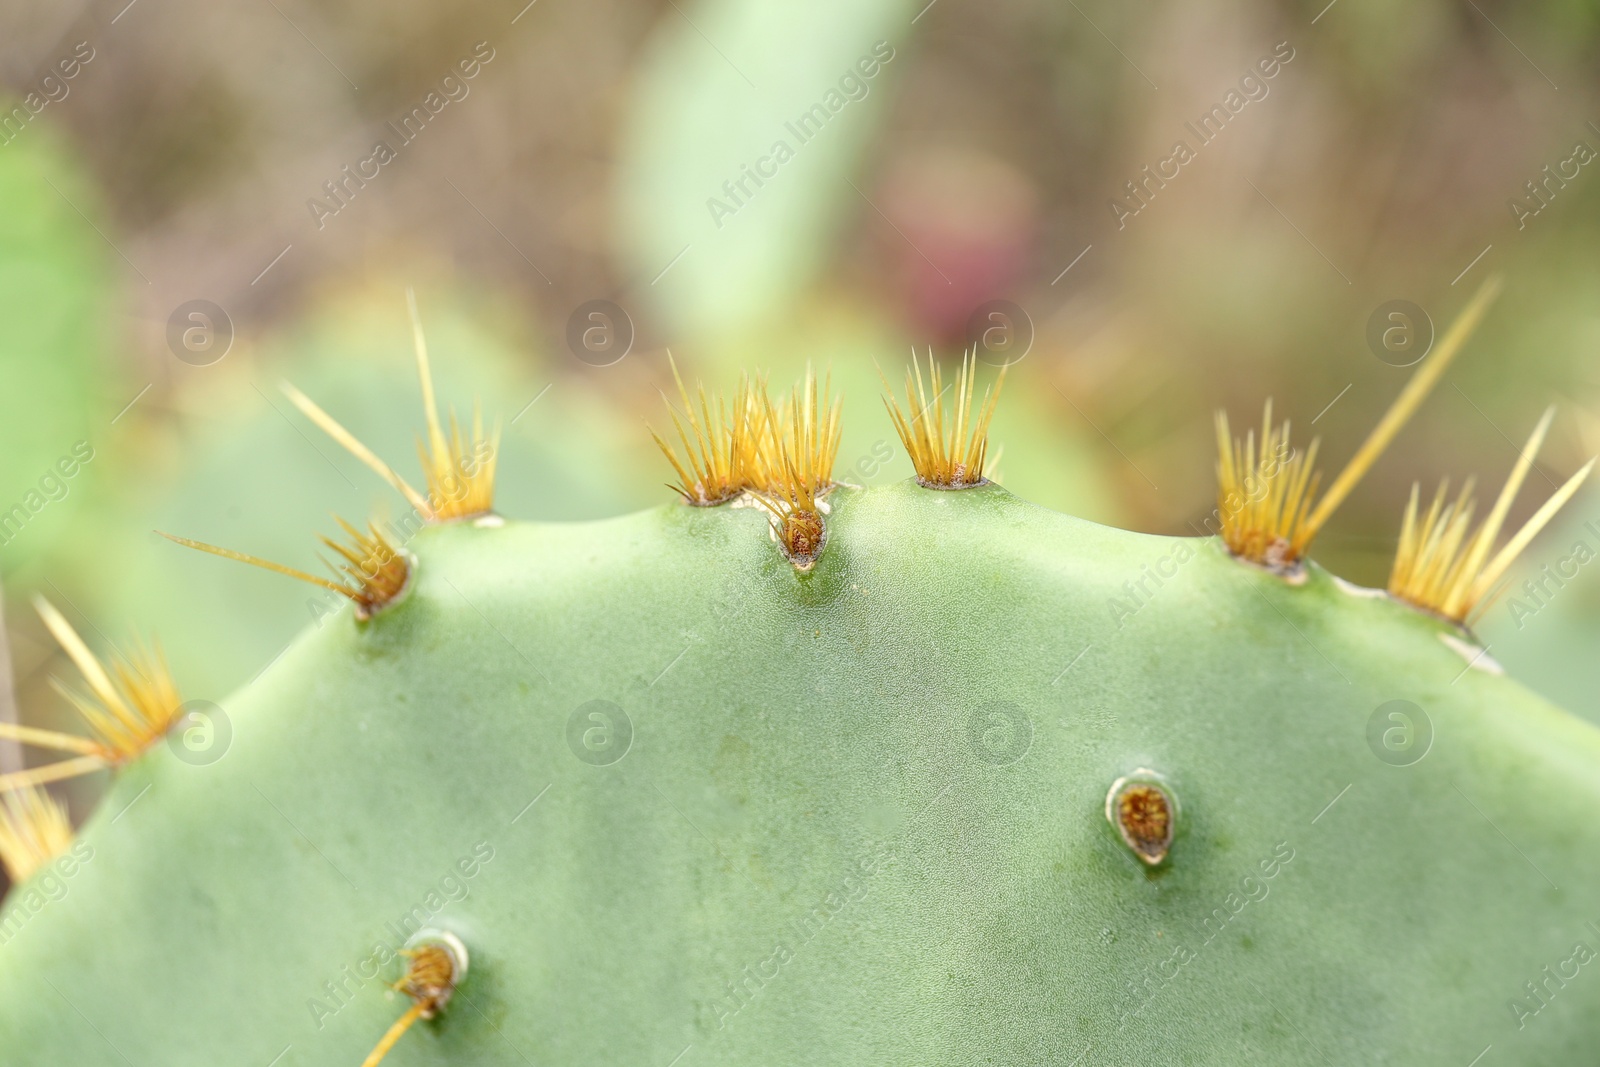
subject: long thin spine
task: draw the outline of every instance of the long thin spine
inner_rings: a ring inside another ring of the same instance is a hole
[[[1402,390],[1355,454],[1328,488],[1307,520],[1307,545],[1413,414],[1459,353],[1500,291],[1503,282],[1497,274],[1487,280],[1452,324],[1438,345]]]
[[[43,765],[23,771],[0,775],[0,792],[8,791],[63,780],[110,767],[109,761],[98,756],[84,756]]]
[[[0,722],[0,736],[20,743],[58,751],[100,757],[103,752],[103,747],[90,739],[71,734],[4,722]]]
[[[312,584],[353,599],[350,590],[328,579],[249,554],[157,531],[162,536],[180,545],[261,568]]]
[[[330,415],[307,396],[290,383],[282,381],[280,388],[297,408],[333,439],[397,490],[427,520],[435,517],[434,509],[423,496]]]
[[[1543,442],[1555,413],[1555,407],[1547,408],[1519,455],[1518,460],[1461,564],[1461,572],[1468,575],[1479,573],[1500,532],[1504,519],[1530,470]],[[1447,603],[1446,614],[1461,605],[1455,603]]]
[[[402,1017],[393,1024],[363,1062],[362,1067],[377,1067],[389,1052],[409,1028],[423,1016],[424,1005],[419,1002],[413,1004]]]
[[[425,336],[422,327],[414,289],[407,287],[407,302],[424,408],[428,427],[430,446],[435,457],[447,456],[448,452],[438,417],[434,388],[428,356]]]
[[[1595,465],[1596,460],[1592,458],[1565,483],[1535,514],[1488,564],[1473,587],[1472,594],[1475,599],[1481,597],[1491,589],[1514,560],[1577,490]]]
[[[128,716],[132,715],[98,660],[87,647],[73,628],[53,605],[42,597],[35,597],[34,604],[45,625],[81,672],[95,694],[105,705]]]

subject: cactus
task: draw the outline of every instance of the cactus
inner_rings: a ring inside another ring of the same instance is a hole
[[[370,464],[430,521],[403,550],[384,557],[363,540],[344,557],[349,616],[308,632],[221,708],[184,706],[157,664],[109,677],[68,626],[59,627],[102,708],[136,682],[171,694],[118,773],[70,850],[40,863],[0,913],[0,1037],[8,1064],[712,1064],[1589,1063],[1597,1046],[1600,832],[1583,814],[1600,803],[1600,733],[1503,676],[1456,611],[1536,524],[1495,552],[1503,506],[1469,538],[1463,508],[1408,512],[1405,574],[1446,574],[1390,595],[1345,584],[1305,556],[1313,535],[1454,354],[1442,343],[1352,462],[1317,501],[1312,457],[1223,443],[1217,537],[1169,538],[1111,529],[1029,505],[984,477],[989,402],[974,406],[974,365],[892,415],[919,477],[870,490],[833,482],[839,409],[812,377],[778,402],[754,378],[728,404],[682,387],[676,451],[662,439],[682,499],[623,518],[567,525],[502,521],[490,511],[493,475],[447,506],[484,433],[430,434],[422,449],[430,492],[420,494],[375,455]],[[18,793],[0,842],[43,840],[36,793]],[[1288,441],[1267,414],[1262,449]]]

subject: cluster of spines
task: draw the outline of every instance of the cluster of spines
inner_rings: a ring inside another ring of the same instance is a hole
[[[914,351],[911,368],[907,368],[905,386],[907,408],[902,412],[885,378],[885,403],[899,437],[915,469],[918,482],[926,487],[945,490],[962,489],[984,484],[989,425],[1003,385],[1006,367],[1000,369],[991,392],[987,386],[981,403],[974,407],[977,354],[973,351],[965,354],[954,385],[954,407],[947,426],[941,369],[930,353],[928,380],[926,384]]]
[[[310,420],[403,495],[424,521],[436,523],[475,518],[491,513],[500,431],[485,434],[480,413],[475,406],[471,432],[465,438],[453,409],[449,412],[450,434],[447,438],[440,423],[426,343],[413,293],[409,289],[407,295],[419,381],[427,427],[427,439],[419,438],[416,445],[429,494],[420,493],[321,407],[289,383],[281,385],[286,395]]]
[[[761,412],[748,377],[742,379],[731,410],[720,393],[709,399],[703,383],[697,386],[698,406],[692,398],[669,354],[669,362],[682,404],[681,412],[668,404],[675,430],[685,452],[681,461],[673,446],[653,429],[650,434],[679,478],[676,484],[668,483],[691,506],[713,506],[727,502],[751,487],[758,459],[756,446]]]
[[[775,408],[769,396],[763,395],[763,454],[767,475],[766,485],[754,493],[772,515],[774,532],[789,558],[803,571],[814,564],[827,538],[821,496],[833,485],[832,472],[840,440],[840,401],[827,399],[831,390],[825,383],[819,398],[817,378],[808,370],[805,379]]]
[[[85,691],[52,682],[78,712],[90,736],[0,722],[0,738],[67,755],[62,759],[0,776],[0,862],[13,882],[20,883],[63,852],[72,842],[72,828],[65,809],[45,791],[45,784],[126,765],[162,740],[182,712],[182,697],[157,646],[136,644],[130,653],[113,653],[108,666],[95,656],[59,611],[40,597],[34,601],[42,620],[83,676]]]
[[[131,652],[112,655],[109,669],[89,649],[67,620],[49,602],[37,597],[35,605],[47,628],[79,669],[87,688],[83,691],[54,683],[80,714],[91,737],[0,722],[0,737],[67,754],[71,758],[0,776],[0,792],[36,786],[123,765],[158,743],[180,715],[183,700],[158,646],[135,645]]]
[[[1302,562],[1312,540],[1444,374],[1498,294],[1501,280],[1494,276],[1480,288],[1326,492],[1317,498],[1320,476],[1314,468],[1319,441],[1314,440],[1302,456],[1290,446],[1288,422],[1272,427],[1270,399],[1266,402],[1259,451],[1253,430],[1241,441],[1230,435],[1226,413],[1217,414],[1220,537],[1232,555],[1296,580],[1303,575]],[[1577,490],[1593,466],[1594,459],[1571,477],[1504,546],[1493,552],[1508,510],[1531,466],[1554,414],[1552,409],[1541,419],[1489,515],[1472,531],[1473,499],[1470,479],[1454,501],[1447,501],[1447,483],[1441,486],[1427,512],[1419,511],[1419,487],[1413,486],[1387,591],[1396,598],[1464,626],[1491,603],[1498,583],[1519,554]]]
[[[417,448],[428,492],[422,494],[316,403],[289,383],[282,384],[285,394],[309,419],[402,494],[422,521],[435,524],[491,516],[500,431],[485,434],[481,414],[475,405],[470,433],[464,434],[453,409],[448,416],[448,437],[439,419],[426,343],[413,292],[407,294],[417,368],[427,427],[427,439],[418,438]],[[335,516],[349,540],[349,545],[324,537],[320,539],[344,561],[337,566],[329,564],[336,577],[332,580],[238,551],[168,534],[162,535],[185,546],[273,571],[330,590],[352,601],[357,619],[364,621],[400,597],[408,585],[414,560],[370,522],[365,532]]]
[[[39,786],[27,786],[4,793],[0,800],[0,866],[14,884],[21,884],[67,849],[72,842],[72,827],[65,808]]]
[[[715,506],[749,495],[771,513],[773,534],[793,563],[803,571],[813,565],[826,539],[824,494],[836,484],[831,476],[840,438],[839,403],[808,367],[804,380],[782,399],[774,403],[764,379],[743,378],[731,406],[699,384],[693,398],[673,363],[672,370],[683,412],[669,407],[683,455],[659,433],[651,434],[679,479],[671,487],[691,506]],[[931,358],[927,379],[914,354],[906,381],[907,409],[901,409],[891,395],[884,397],[890,416],[923,486],[938,489],[964,489],[987,483],[988,431],[1004,376],[1004,368],[975,405],[976,355],[967,353],[954,382],[955,397],[947,410],[943,374]]]
[[[1480,288],[1325,492],[1312,504],[1320,479],[1312,464],[1318,443],[1314,440],[1303,462],[1297,462],[1288,439],[1288,423],[1277,433],[1270,426],[1270,400],[1266,407],[1261,451],[1248,464],[1249,438],[1245,448],[1229,438],[1225,413],[1218,417],[1219,457],[1219,515],[1224,543],[1240,558],[1290,576],[1299,576],[1300,566],[1314,538],[1440,380],[1498,294],[1501,280],[1493,276]]]
[[[1492,604],[1503,576],[1524,548],[1578,489],[1594,465],[1593,459],[1569,478],[1498,551],[1494,549],[1508,512],[1539,451],[1554,414],[1553,408],[1547,410],[1534,430],[1487,517],[1469,534],[1474,507],[1472,479],[1468,479],[1454,501],[1447,502],[1448,479],[1441,483],[1427,512],[1419,512],[1419,485],[1414,484],[1403,521],[1400,540],[1388,587],[1392,595],[1457,623],[1469,624]]]
[[[697,385],[698,404],[694,403],[674,364],[672,370],[685,411],[670,411],[684,454],[683,458],[658,432],[651,435],[680,479],[672,487],[691,506],[713,506],[748,495],[770,512],[774,535],[796,566],[807,570],[815,561],[825,539],[823,495],[835,485],[832,474],[840,440],[840,401],[831,395],[831,382],[819,384],[811,369],[787,396],[775,402],[764,380],[742,379],[730,410],[720,393],[708,396],[703,385]]]
[[[339,565],[324,561],[337,577],[332,580],[241,552],[169,534],[161,535],[181,545],[256,566],[323,588],[351,600],[357,620],[365,621],[381,608],[397,599],[408,583],[411,563],[407,554],[394,546],[373,523],[365,533],[335,515],[335,521],[342,527],[350,541],[348,546],[326,536],[319,537],[322,543],[343,559]]]
[[[1307,522],[1311,502],[1321,478],[1314,465],[1319,442],[1315,440],[1304,453],[1295,452],[1290,445],[1290,422],[1275,428],[1272,424],[1272,406],[1270,398],[1265,405],[1258,450],[1255,432],[1250,430],[1242,441],[1232,438],[1226,413],[1219,411],[1215,417],[1218,449],[1219,511],[1223,541],[1234,555],[1280,571],[1293,567],[1316,532]]]

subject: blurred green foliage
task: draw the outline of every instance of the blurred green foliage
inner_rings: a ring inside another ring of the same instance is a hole
[[[82,461],[103,452],[114,412],[104,411],[109,379],[122,377],[111,357],[123,302],[110,262],[116,255],[83,212],[98,214],[100,201],[94,180],[56,133],[36,122],[0,148],[0,359],[5,367],[0,399],[0,566],[9,571],[49,550],[53,542],[73,530],[104,468],[104,457]]]
[[[806,5],[752,4],[737,0],[704,0],[662,29],[642,58],[628,119],[621,135],[619,242],[626,273],[636,277],[674,330],[704,336],[783,318],[832,256],[841,226],[862,205],[851,178],[859,178],[861,157],[882,119],[909,42],[907,24],[917,8],[906,0],[830,0]]]

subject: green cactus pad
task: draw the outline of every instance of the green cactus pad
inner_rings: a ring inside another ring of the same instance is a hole
[[[801,577],[774,546],[760,509],[667,507],[593,524],[444,525],[419,534],[410,592],[364,626],[348,616],[310,632],[223,706],[231,737],[214,763],[176,737],[123,772],[82,834],[78,851],[14,894],[0,920],[0,1043],[6,1064],[357,1065],[408,1003],[387,989],[403,969],[393,954],[419,926],[455,933],[471,952],[471,971],[444,1012],[403,1036],[385,1065],[809,1065],[1470,1063],[1567,1065],[1592,1061],[1597,1042],[1600,850],[1600,733],[1490,670],[1439,621],[1311,570],[1298,587],[1229,558],[1211,541],[1131,534],[1048,512],[992,486],[944,493],[906,484],[831,493],[827,548]],[[1158,774],[1178,812],[1170,851],[1150,867],[1107,822],[1106,793],[1120,777]]]

